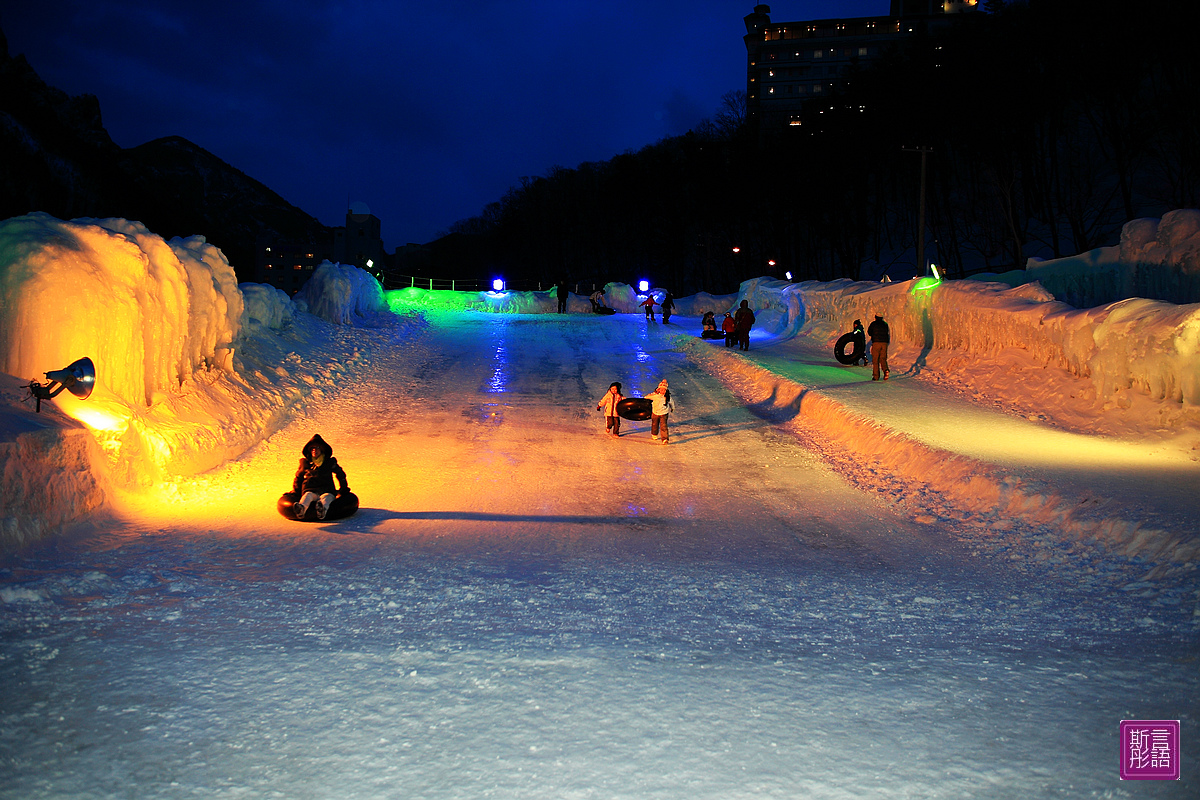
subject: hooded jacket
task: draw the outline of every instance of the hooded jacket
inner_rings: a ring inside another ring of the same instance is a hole
[[[293,483],[293,492],[300,494],[311,491],[318,495],[335,492],[334,476],[341,487],[335,490],[339,496],[350,492],[345,472],[338,464],[330,445],[324,441],[320,435],[316,434],[304,445],[300,462]],[[315,461],[309,454],[314,445],[318,447],[322,454]]]

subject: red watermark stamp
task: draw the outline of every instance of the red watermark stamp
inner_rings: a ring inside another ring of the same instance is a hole
[[[1121,753],[1120,776],[1121,780],[1178,780],[1180,776],[1180,722],[1176,720],[1123,720],[1120,724],[1120,741]]]

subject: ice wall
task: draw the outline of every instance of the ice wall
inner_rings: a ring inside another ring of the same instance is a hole
[[[1189,406],[1200,406],[1200,304],[1180,305],[1136,298],[1089,309],[1078,309],[1058,301],[1037,283],[1011,288],[1001,284],[972,281],[952,281],[921,289],[918,280],[885,284],[843,281],[792,283],[762,278],[745,282],[740,293],[756,311],[758,327],[778,336],[793,336],[800,330],[832,340],[850,329],[855,318],[868,325],[877,313],[888,321],[893,341],[902,341],[924,349],[954,349],[987,358],[1009,347],[1029,351],[1040,363],[1057,365],[1093,382],[1100,397],[1120,402],[1123,392],[1130,389]]]
[[[1079,308],[1089,308],[1129,298],[1147,298],[1183,304],[1200,303],[1200,210],[1182,209],[1170,212],[1159,219],[1137,219],[1124,224],[1118,245],[1100,248],[1078,255],[1050,260],[1030,259],[1026,271],[1027,280],[1039,282],[1056,297]]]
[[[138,223],[119,219],[62,221],[41,213],[0,221],[0,370],[12,386],[3,399],[9,423],[30,412],[25,384],[86,355],[92,358],[97,370],[95,390],[86,401],[64,393],[43,405],[43,413],[32,418],[41,443],[51,437],[67,448],[82,422],[91,433],[104,483],[133,487],[211,469],[267,437],[286,419],[287,410],[324,391],[335,391],[339,377],[359,355],[315,358],[312,351],[332,342],[326,323],[304,312],[280,290],[256,284],[237,285],[234,271],[220,250],[198,237],[165,241]],[[305,304],[339,324],[356,323],[386,308],[378,283],[359,268],[325,264],[305,289]],[[29,431],[0,425],[0,442],[14,447],[1,448],[0,495],[9,499],[34,496],[19,481],[54,467],[11,461],[41,450],[30,444]],[[32,500],[29,507],[5,507],[6,516],[43,515]],[[58,504],[68,508],[73,500],[63,497]]]
[[[0,222],[0,305],[5,319],[0,327],[0,371],[21,377],[41,378],[46,371],[58,369],[83,356],[91,356],[102,379],[97,389],[106,399],[141,409],[192,381],[196,374],[226,368],[242,314],[242,300],[233,270],[221,252],[200,237],[166,242],[138,223],[119,219],[62,221],[41,212]]]

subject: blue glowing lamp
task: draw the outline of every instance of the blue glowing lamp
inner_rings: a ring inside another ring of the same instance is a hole
[[[493,291],[498,292],[504,291],[504,281],[500,278],[495,278],[492,283]]]
[[[647,292],[649,289],[649,282],[645,280],[641,280],[638,285],[639,292]]]

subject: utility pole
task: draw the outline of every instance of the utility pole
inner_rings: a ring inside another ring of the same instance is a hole
[[[926,269],[924,253],[925,239],[925,205],[926,183],[926,155],[933,152],[932,148],[926,147],[909,148],[901,147],[902,150],[910,152],[919,152],[921,157],[920,199],[919,204],[917,247],[917,259],[919,272],[923,275]]]

